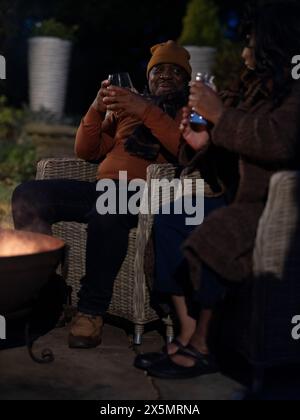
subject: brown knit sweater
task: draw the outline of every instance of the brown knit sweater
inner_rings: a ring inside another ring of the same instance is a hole
[[[75,145],[75,153],[80,158],[91,161],[102,160],[98,170],[97,179],[119,179],[119,171],[128,171],[128,179],[146,179],[146,171],[149,164],[158,163],[166,163],[166,159],[160,154],[156,161],[148,161],[142,158],[130,155],[124,148],[124,143],[127,138],[131,136],[134,130],[141,122],[150,129],[152,133],[173,156],[177,157],[181,135],[179,127],[182,116],[182,112],[178,113],[176,120],[174,120],[165,113],[157,106],[149,104],[141,121],[132,117],[127,117],[119,120],[112,112],[105,120],[105,114],[100,113],[91,107],[81,123],[77,133]]]
[[[237,106],[228,106],[212,133],[212,141],[217,146],[240,155],[240,179],[238,191],[234,201],[230,206],[214,211],[192,234],[184,244],[183,251],[189,263],[192,282],[198,289],[201,276],[201,263],[205,263],[227,280],[241,281],[251,276],[252,272],[252,257],[258,224],[267,200],[270,178],[276,171],[299,168],[300,114],[300,83],[294,82],[290,93],[284,100],[280,106],[274,107],[269,94],[261,88],[259,83],[252,83],[247,93],[246,99]]]

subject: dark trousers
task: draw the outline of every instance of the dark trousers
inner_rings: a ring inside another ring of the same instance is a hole
[[[82,312],[93,315],[104,315],[110,304],[113,290],[114,280],[125,258],[127,252],[129,231],[137,226],[138,216],[128,214],[124,215],[116,214],[99,215],[96,210],[96,201],[101,193],[96,191],[96,183],[83,182],[70,180],[45,180],[27,182],[17,187],[12,198],[12,207],[15,229],[33,231],[42,233],[51,234],[51,225],[60,221],[84,223],[88,223],[87,234],[86,265],[86,276],[82,281],[82,285],[79,295],[78,309]],[[119,189],[119,182],[115,181],[117,193]],[[128,193],[128,199],[134,193]]]
[[[200,284],[202,285],[197,292],[193,291],[189,278],[188,264],[183,255],[181,249],[183,243],[197,226],[190,226],[186,224],[186,214],[175,214],[171,210],[171,215],[166,215],[160,214],[155,216],[154,227],[155,257],[156,264],[155,268],[154,291],[154,295],[162,304],[168,295],[187,296],[191,316],[200,311],[199,308],[206,309],[213,309],[223,296],[225,291],[222,279],[211,269],[207,265],[203,264]],[[204,216],[225,205],[225,200],[222,198],[205,198],[204,209]]]

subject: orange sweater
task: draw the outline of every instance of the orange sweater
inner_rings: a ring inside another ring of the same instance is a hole
[[[142,158],[130,155],[124,148],[124,143],[134,130],[141,122],[151,130],[153,134],[167,150],[177,157],[181,135],[179,128],[182,112],[179,112],[175,121],[158,107],[152,104],[149,104],[141,121],[132,117],[128,117],[118,120],[112,112],[105,120],[105,114],[97,112],[92,106],[83,119],[77,132],[75,146],[75,152],[78,157],[85,160],[98,160],[103,159],[98,168],[97,179],[119,179],[119,171],[127,171],[129,180],[138,178],[142,179],[146,179],[146,168],[152,163],[166,163],[165,158],[160,154],[156,161],[149,161]]]

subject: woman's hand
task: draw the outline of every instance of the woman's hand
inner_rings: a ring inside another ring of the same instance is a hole
[[[128,89],[114,86],[111,86],[106,89],[105,94],[103,101],[109,111],[117,112],[118,117],[121,117],[131,115],[139,118],[141,120],[149,104],[150,103],[138,94]]]
[[[205,129],[200,132],[196,132],[192,130],[189,119],[190,114],[191,110],[188,108],[183,108],[183,118],[181,124],[180,129],[184,138],[189,145],[196,151],[201,151],[205,152],[208,148],[210,144],[210,138],[209,134]]]
[[[201,82],[192,82],[191,84],[189,102],[189,107],[195,109],[197,113],[201,115],[206,119],[215,125],[217,124],[224,110],[223,104],[217,93],[213,90]]]

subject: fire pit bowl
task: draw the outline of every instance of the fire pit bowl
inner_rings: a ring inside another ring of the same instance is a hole
[[[14,319],[20,314],[30,310],[33,302],[41,289],[48,281],[56,269],[63,256],[65,244],[62,240],[45,235],[26,232],[0,229],[0,314],[10,319]]]

